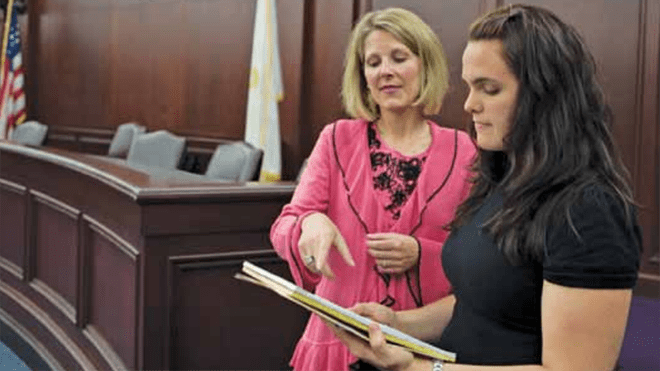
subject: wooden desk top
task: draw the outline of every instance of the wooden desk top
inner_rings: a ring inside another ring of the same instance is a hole
[[[73,152],[56,148],[42,147],[30,147],[7,141],[0,140],[0,152],[13,153],[47,162],[82,173],[98,180],[126,194],[138,203],[151,202],[174,198],[195,198],[200,196],[218,198],[235,197],[259,199],[263,197],[284,196],[290,196],[295,188],[295,183],[291,182],[266,183],[252,182],[241,183],[210,179],[201,175],[178,170],[173,171],[139,166],[134,164],[128,165],[125,160],[103,156]]]

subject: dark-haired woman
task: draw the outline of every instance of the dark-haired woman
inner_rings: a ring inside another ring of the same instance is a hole
[[[620,351],[634,286],[637,279],[641,238],[629,185],[610,132],[608,110],[596,79],[593,59],[577,32],[546,9],[515,4],[484,15],[471,26],[468,43],[464,52],[462,76],[470,89],[464,108],[473,118],[472,133],[480,150],[475,166],[477,174],[470,195],[458,210],[442,253],[442,263],[454,290],[454,295],[418,309],[397,312],[374,303],[356,305],[355,311],[457,353],[457,364],[418,358],[399,347],[386,344],[377,324],[371,326],[369,344],[333,327],[334,332],[356,356],[382,368],[397,370],[506,370],[524,371],[613,370]]]

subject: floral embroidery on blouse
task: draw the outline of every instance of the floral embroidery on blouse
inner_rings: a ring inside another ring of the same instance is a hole
[[[393,219],[399,219],[401,212],[403,206],[416,187],[418,178],[421,172],[423,163],[426,161],[426,155],[419,157],[406,157],[385,147],[381,149],[382,145],[376,134],[375,124],[371,122],[367,130],[374,189],[380,192],[385,192],[389,203],[385,206],[385,210],[391,212]]]

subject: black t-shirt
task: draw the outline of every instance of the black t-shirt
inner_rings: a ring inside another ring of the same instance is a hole
[[[443,267],[452,285],[457,299],[452,318],[437,345],[444,349],[456,352],[458,363],[492,365],[521,364],[540,364],[542,347],[541,326],[541,293],[544,280],[563,286],[590,288],[631,288],[636,284],[642,235],[637,224],[628,225],[624,208],[619,200],[596,185],[585,190],[580,201],[571,207],[571,220],[580,237],[575,235],[569,223],[548,227],[543,261],[522,263],[514,266],[505,258],[486,231],[480,227],[503,203],[502,197],[498,194],[490,196],[468,224],[451,233],[444,245],[442,255]]]

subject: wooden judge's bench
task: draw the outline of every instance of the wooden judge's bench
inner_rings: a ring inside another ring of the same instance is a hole
[[[249,260],[289,279],[288,266],[274,254],[268,238],[270,225],[293,193],[295,184],[226,183],[179,171],[150,171],[129,167],[121,160],[48,148],[31,148],[0,140],[0,319],[54,369],[137,369],[142,370],[185,369],[286,369],[295,344],[303,329],[308,313],[268,291],[233,278],[244,260]]]

